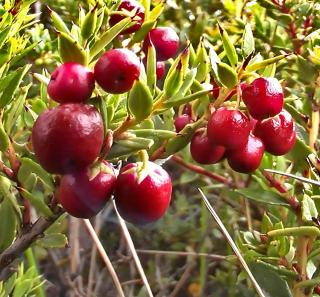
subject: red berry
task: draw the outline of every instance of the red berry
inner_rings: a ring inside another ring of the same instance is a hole
[[[135,32],[140,29],[145,17],[144,11],[144,7],[137,1],[133,0],[122,0],[121,3],[118,8],[118,11],[122,11],[125,10],[130,12],[134,10],[136,11],[134,18],[136,22],[134,25],[122,31],[121,34],[129,34]],[[114,14],[110,16],[109,22],[110,26],[114,26],[115,25],[125,18],[126,18],[126,16],[115,14]]]
[[[254,80],[251,84],[244,89],[242,94],[242,98],[247,107],[249,112],[251,116],[259,120],[265,119],[276,115],[280,113],[283,107],[284,99],[283,91],[281,86],[279,82],[276,78],[259,78]]]
[[[96,80],[101,87],[107,92],[113,94],[119,94],[124,93],[128,91],[133,87],[134,81],[138,79],[140,74],[140,62],[137,56],[131,51],[127,49],[111,49],[103,54],[99,59],[96,64],[94,68],[94,75]]]
[[[83,102],[90,98],[91,95],[95,86],[94,76],[92,71],[80,64],[72,62],[67,62],[56,68],[52,74],[50,81],[48,85],[48,93],[51,98],[56,101],[60,103],[78,103]]]
[[[190,146],[190,150],[192,158],[197,162],[201,164],[213,164],[219,162],[223,157],[225,152],[225,148],[223,146],[215,145],[212,144],[205,133],[201,131],[197,131],[193,136]]]
[[[120,214],[125,220],[135,224],[146,224],[156,221],[162,217],[170,204],[172,188],[171,178],[165,170],[160,166],[152,162],[148,162],[148,174],[142,181],[138,182],[138,167],[142,163],[131,163],[125,166],[121,171],[117,179],[115,189],[115,203]]]
[[[116,180],[116,177],[110,164],[106,162],[103,163],[107,170],[102,169],[95,177],[90,176],[95,173],[90,168],[86,168],[71,174],[64,175],[61,180],[57,193],[57,198],[59,202],[68,213],[75,217],[82,218],[90,218],[100,212],[110,198],[113,192]]]
[[[261,138],[268,152],[274,155],[283,155],[289,152],[293,147],[295,143],[296,139],[296,134],[295,125],[292,117],[287,111],[283,110],[281,113],[274,117],[257,122],[254,129],[254,133],[257,137]]]
[[[84,104],[68,103],[70,104],[64,104],[40,114],[33,127],[32,134],[32,141],[35,154],[37,159],[43,168],[51,173],[62,174],[69,173],[87,166],[93,162],[99,155],[103,142],[104,134],[102,118],[96,108],[92,106]]]
[[[183,114],[177,117],[176,118],[174,122],[175,128],[177,133],[178,133],[188,124],[192,122],[192,118],[187,114]]]
[[[265,150],[263,142],[259,138],[254,136],[250,134],[246,145],[237,149],[227,151],[227,159],[229,164],[232,169],[238,172],[243,173],[249,173],[255,171],[259,167]]]
[[[191,118],[192,114],[192,107],[190,103],[186,103],[188,104],[185,104],[183,108],[182,113],[183,114],[189,115]]]
[[[223,107],[216,110],[211,116],[208,122],[207,128],[207,132],[209,140],[214,144],[223,146],[229,149],[234,149],[239,148],[243,146],[247,143],[250,130],[250,121],[248,117],[239,110],[229,109]]]
[[[163,77],[165,73],[165,63],[160,61],[161,62],[157,62],[156,65],[156,72],[157,80],[161,80]]]
[[[144,41],[143,47],[143,51],[147,54],[148,50],[148,46],[150,45],[150,38],[156,50],[156,55],[157,61],[164,61],[169,59],[175,56],[178,50],[179,46],[179,37],[173,29],[169,27],[159,27],[151,30],[148,34]]]

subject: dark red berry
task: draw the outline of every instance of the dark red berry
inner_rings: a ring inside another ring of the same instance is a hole
[[[67,62],[56,68],[52,74],[47,90],[50,97],[54,100],[60,103],[78,103],[83,102],[90,98],[95,86],[95,82],[93,72],[86,67],[80,64],[72,62]]]
[[[84,104],[68,103],[70,104],[64,104],[40,114],[33,127],[32,134],[32,141],[35,154],[37,159],[43,168],[51,173],[62,174],[69,173],[87,166],[93,162],[99,155],[103,142],[104,134],[102,118],[96,108],[92,106]]]
[[[135,32],[140,29],[145,17],[144,11],[144,7],[137,1],[133,0],[122,0],[118,8],[118,11],[123,11],[125,10],[130,12],[134,10],[136,11],[134,18],[136,22],[134,25],[122,31],[121,34],[129,34]],[[110,26],[114,26],[115,25],[126,17],[127,16],[116,14],[112,14],[110,17],[109,22]]]
[[[255,171],[259,167],[265,150],[263,142],[259,138],[255,136],[250,134],[246,145],[237,149],[227,151],[227,159],[229,164],[232,169],[238,172],[243,173],[249,173]]]
[[[274,155],[283,155],[289,152],[293,147],[295,143],[296,139],[296,134],[295,125],[292,117],[287,111],[283,110],[281,113],[274,117],[257,122],[254,129],[254,134],[262,140],[268,152]]]
[[[188,104],[185,104],[183,108],[182,113],[183,114],[189,115],[191,118],[192,114],[192,107],[190,103],[186,103]]]
[[[268,118],[276,115],[280,113],[283,107],[284,99],[283,91],[281,86],[279,82],[276,78],[258,78],[245,88],[242,93],[242,98],[248,109],[250,115],[256,119],[260,120]]]
[[[156,65],[156,72],[157,80],[161,80],[163,77],[165,73],[165,63],[160,61],[161,62],[157,62]]]
[[[213,164],[219,162],[223,157],[225,152],[225,148],[222,146],[212,144],[209,140],[206,134],[202,131],[197,131],[193,136],[191,141],[190,148],[191,155],[193,159],[197,162],[201,164]]]
[[[216,110],[211,116],[208,122],[207,128],[207,132],[209,140],[214,144],[223,146],[227,149],[234,149],[239,148],[243,146],[247,143],[250,130],[250,121],[248,117],[243,113],[239,110],[229,109],[223,107]]]
[[[74,173],[64,175],[61,180],[57,193],[57,198],[65,210],[72,216],[80,218],[89,218],[95,215],[102,210],[108,200],[110,199],[114,189],[116,178],[113,169],[109,163],[105,162],[101,166],[102,168],[96,174],[94,169],[88,168],[82,169]]]
[[[125,220],[135,224],[146,224],[156,221],[162,217],[170,204],[172,188],[171,178],[165,170],[160,166],[152,162],[148,162],[148,173],[142,181],[138,182],[138,168],[142,163],[131,163],[125,166],[121,171],[117,179],[115,189],[115,203],[120,214]]]
[[[117,94],[124,93],[128,91],[133,87],[134,81],[138,79],[140,74],[140,62],[137,56],[131,51],[127,49],[111,49],[103,54],[99,59],[96,64],[94,68],[94,76],[99,85],[107,92],[113,94]]]
[[[159,27],[151,30],[148,34],[144,41],[143,47],[143,51],[147,54],[148,50],[148,46],[150,45],[150,39],[155,47],[157,61],[165,61],[175,56],[178,50],[179,46],[179,37],[173,29],[169,27]]]
[[[183,114],[176,117],[174,123],[177,134],[178,133],[188,124],[192,122],[192,118],[187,114]]]

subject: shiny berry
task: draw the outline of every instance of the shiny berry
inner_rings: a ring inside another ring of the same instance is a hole
[[[210,141],[214,144],[223,146],[227,149],[234,149],[239,148],[247,143],[250,130],[250,121],[248,117],[239,110],[229,109],[223,107],[218,109],[213,113],[208,121],[207,130],[208,137]]]
[[[157,62],[156,65],[156,72],[157,80],[161,80],[164,77],[165,73],[165,63],[160,61],[161,62]]]
[[[187,114],[184,114],[180,115],[175,118],[174,125],[177,133],[178,133],[188,124],[192,122],[192,117]]]
[[[227,159],[229,164],[232,169],[238,172],[243,173],[249,173],[255,171],[259,167],[265,150],[263,142],[259,138],[255,136],[250,134],[246,145],[237,149],[227,151]]]
[[[206,134],[202,131],[197,131],[193,136],[191,141],[190,148],[191,155],[193,159],[197,162],[201,164],[213,164],[219,162],[223,157],[225,152],[225,148],[222,146],[212,144],[209,140]]]
[[[92,71],[80,64],[72,62],[67,62],[56,68],[52,74],[47,90],[50,97],[54,100],[60,103],[78,103],[83,102],[90,98],[95,86],[94,76]]]
[[[242,98],[248,109],[250,115],[256,119],[260,120],[268,118],[276,115],[280,113],[283,107],[284,99],[283,91],[281,86],[279,82],[276,78],[261,78],[256,79],[242,91]]]
[[[134,25],[122,31],[121,34],[129,34],[135,32],[140,29],[145,17],[144,11],[144,7],[137,1],[133,0],[122,0],[118,8],[118,11],[123,11],[125,10],[130,12],[134,10],[136,11],[134,18],[136,22]],[[112,14],[110,17],[109,22],[110,26],[114,26],[115,25],[125,18],[126,18],[126,16],[117,14]]]
[[[59,187],[57,190],[57,198],[59,202],[70,215],[80,218],[89,218],[95,215],[102,210],[108,200],[110,199],[113,192],[116,180],[116,177],[110,164],[104,162],[101,167],[103,167],[96,173],[92,168],[85,168],[70,174],[64,175],[61,180]]]
[[[99,59],[96,64],[94,68],[94,76],[99,85],[107,92],[113,94],[119,94],[124,93],[128,91],[133,87],[134,81],[138,79],[140,74],[140,62],[138,57],[131,51],[127,49],[111,49],[103,54]]]
[[[254,134],[262,140],[265,146],[267,151],[272,154],[277,156],[286,154],[292,149],[295,143],[296,139],[296,134],[295,125],[292,116],[287,111],[283,110],[281,113],[274,117],[257,122],[254,129]]]
[[[147,50],[151,40],[155,48],[157,61],[165,61],[175,56],[178,50],[179,46],[179,37],[173,29],[169,27],[159,27],[151,30],[148,34],[144,41],[143,47],[143,51],[147,54]]]
[[[87,166],[93,162],[99,155],[103,142],[104,134],[102,118],[96,108],[90,105],[73,103],[64,104],[50,110],[45,111],[40,114],[33,127],[32,134],[32,141],[35,154],[38,161],[43,168],[51,173],[62,174],[69,173]]]
[[[148,162],[147,174],[142,181],[138,181],[138,168],[142,164],[140,163],[131,163],[125,166],[121,171],[116,182],[114,198],[117,208],[120,214],[125,220],[135,224],[145,224],[157,221],[162,217],[170,204],[172,189],[171,179],[167,172],[160,166],[152,162]]]

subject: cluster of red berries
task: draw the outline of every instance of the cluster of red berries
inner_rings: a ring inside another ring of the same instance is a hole
[[[56,194],[58,200],[67,212],[76,217],[87,218],[94,216],[102,209],[113,193],[118,210],[122,217],[128,221],[139,224],[149,223],[157,220],[164,214],[170,203],[172,187],[170,177],[164,169],[155,163],[148,162],[142,166],[141,162],[129,164],[122,169],[117,177],[112,165],[99,157],[104,145],[104,134],[103,121],[99,112],[94,106],[84,103],[92,96],[96,81],[104,91],[113,94],[125,93],[131,89],[134,83],[140,76],[140,61],[136,54],[127,49],[111,49],[104,53],[96,63],[93,71],[82,65],[72,62],[64,63],[53,72],[48,87],[48,96],[61,105],[42,113],[35,122],[32,133],[32,141],[35,154],[38,161],[44,169],[53,174],[62,175]],[[177,52],[179,45],[179,38],[172,28],[153,28],[148,34],[144,42],[143,50],[147,55],[148,45],[152,42],[155,48],[158,62],[157,69],[158,76],[163,75],[164,67],[163,61],[173,57]],[[140,27],[144,19],[144,10],[142,5],[133,0],[126,0],[121,2],[119,9],[130,11],[135,9],[138,20],[135,25],[120,33],[127,34],[137,31]],[[119,22],[124,16],[114,14],[110,19],[110,26]]]
[[[242,83],[242,98],[247,108],[249,116],[239,110],[222,107],[213,112],[208,120],[207,129],[201,129],[196,132],[191,140],[190,151],[194,160],[202,164],[214,164],[226,157],[231,168],[237,172],[248,173],[255,171],[260,165],[263,155],[265,151],[277,156],[283,155],[289,152],[294,146],[296,139],[296,134],[294,121],[290,114],[283,109],[284,98],[282,87],[276,78],[258,78],[248,85]],[[185,125],[191,122],[191,113],[185,112],[182,116],[177,117],[175,121],[176,130],[179,132]],[[219,94],[214,87],[216,98]]]

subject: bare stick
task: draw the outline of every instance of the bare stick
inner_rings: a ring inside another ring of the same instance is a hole
[[[100,254],[100,255],[105,263],[108,270],[116,287],[119,296],[121,297],[125,297],[124,293],[121,286],[120,282],[116,273],[109,258],[100,241],[91,223],[88,219],[83,219],[84,224],[86,227]]]
[[[234,242],[218,215],[213,208],[208,200],[204,194],[201,190],[202,189],[198,189],[202,197],[202,198],[206,205],[209,211],[218,225],[229,244],[238,258],[241,264],[247,273],[256,291],[260,297],[265,297],[264,293],[255,279],[248,266],[241,254],[241,253]]]
[[[148,295],[149,297],[153,297],[153,294],[145,274],[139,258],[135,248],[130,234],[124,220],[122,219],[117,210],[114,200],[113,199],[113,204],[118,217],[121,228],[128,245],[133,257],[134,261],[139,272],[143,282],[147,290]]]
[[[206,253],[186,252],[182,251],[170,251],[154,250],[150,250],[136,249],[137,253],[144,254],[160,255],[175,256],[195,257],[205,257],[213,260],[218,261],[226,260],[226,257],[221,255],[210,254]]]

